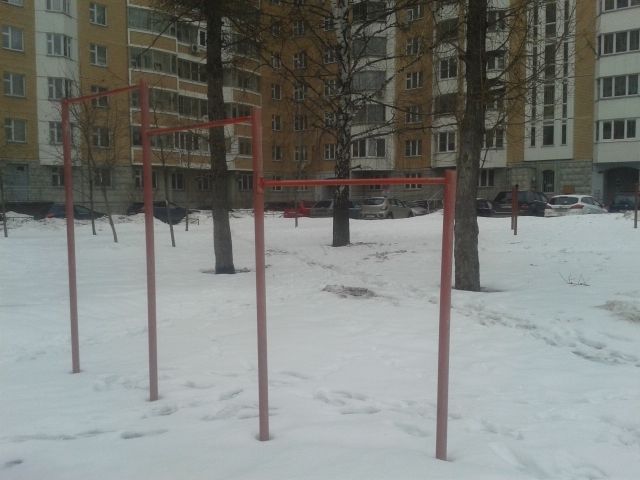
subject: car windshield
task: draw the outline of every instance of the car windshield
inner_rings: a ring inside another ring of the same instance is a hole
[[[374,198],[368,198],[363,200],[363,204],[366,205],[379,205],[383,204],[385,199],[381,197],[376,197]]]
[[[315,204],[314,208],[326,208],[330,207],[331,203],[331,200],[323,200],[325,201],[320,201]]]
[[[576,197],[562,196],[558,197],[555,197],[551,198],[549,203],[552,205],[562,205],[560,206],[572,205],[578,203],[578,198]]]

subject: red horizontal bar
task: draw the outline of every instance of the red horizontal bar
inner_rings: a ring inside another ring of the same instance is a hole
[[[111,90],[108,90],[92,94],[76,97],[64,98],[62,102],[71,103],[80,103],[87,100],[109,96],[112,96],[121,93],[137,89],[139,88],[139,85],[131,85],[129,86],[123,87]]]
[[[242,117],[237,117],[212,121],[203,123],[193,124],[180,126],[157,128],[151,129],[146,133],[151,136],[159,135],[181,131],[196,129],[203,129],[219,127],[232,124],[247,123],[251,124],[252,116],[244,116]]]
[[[407,178],[393,177],[388,178],[335,179],[334,179],[276,180],[259,179],[259,182],[265,187],[273,187],[277,186],[284,187],[315,186],[361,185],[394,185],[419,184],[444,185],[447,180],[443,177]]]

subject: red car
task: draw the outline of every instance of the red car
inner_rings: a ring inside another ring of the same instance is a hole
[[[283,214],[284,218],[306,217],[310,217],[310,209],[314,202],[300,201],[299,200],[297,209],[293,207],[293,206],[289,208],[285,208]]]

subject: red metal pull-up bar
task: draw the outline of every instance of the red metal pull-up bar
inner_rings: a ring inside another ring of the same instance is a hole
[[[256,292],[258,336],[259,406],[260,428],[259,440],[269,440],[266,320],[265,246],[264,223],[264,191],[266,187],[332,186],[347,185],[375,185],[380,184],[391,185],[406,184],[409,179],[405,178],[277,180],[268,180],[264,178],[261,154],[261,119],[260,112],[256,109],[253,115],[253,138],[254,206],[256,273]],[[429,178],[410,178],[412,183],[445,185],[442,246],[439,327],[436,443],[436,458],[446,461],[447,451],[447,432],[449,369],[450,323],[454,223],[456,187],[456,171],[446,170],[445,177]]]

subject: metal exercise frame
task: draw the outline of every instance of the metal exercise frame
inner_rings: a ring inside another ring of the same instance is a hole
[[[62,119],[66,223],[67,229],[68,264],[72,360],[72,373],[80,373],[78,318],[78,307],[75,243],[73,193],[72,159],[71,158],[72,144],[70,122],[70,105],[87,101],[137,90],[140,96],[140,113],[143,173],[143,188],[145,219],[146,257],[148,334],[149,364],[149,401],[158,400],[157,336],[156,317],[156,287],[153,218],[153,198],[150,137],[186,130],[224,127],[225,125],[254,122],[253,129],[258,130],[255,123],[260,117],[258,112],[251,116],[247,116],[168,128],[150,128],[149,97],[149,86],[143,78],[138,84],[78,97],[66,98],[62,100]],[[254,152],[259,151],[254,141]]]
[[[254,128],[253,135],[254,157],[254,205],[257,309],[258,339],[259,405],[259,440],[264,441],[269,440],[266,320],[265,242],[264,227],[264,196],[265,188],[272,187],[325,186],[354,185],[404,185],[409,181],[405,178],[286,180],[268,180],[263,177],[262,155],[255,155],[255,150],[262,142],[260,129]],[[444,185],[444,211],[442,245],[438,353],[437,414],[436,437],[436,459],[447,460],[447,435],[450,327],[451,293],[456,185],[456,171],[446,170],[445,177],[427,178],[412,178],[410,183]]]

